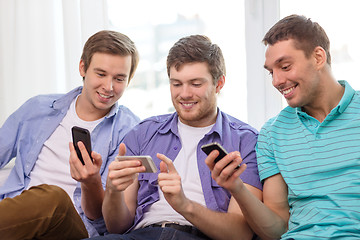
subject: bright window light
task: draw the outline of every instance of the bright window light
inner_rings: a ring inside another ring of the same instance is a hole
[[[179,2],[164,0],[158,0],[150,1],[146,0],[128,1],[108,0],[108,10],[110,25],[112,29],[126,34],[135,42],[140,54],[139,66],[134,78],[120,100],[120,103],[128,107],[142,119],[154,115],[163,114],[175,111],[171,101],[168,78],[166,71],[166,59],[168,51],[175,42],[182,37],[194,34],[205,34],[222,49],[225,59],[227,70],[226,83],[218,98],[218,105],[221,110],[242,120],[247,121],[246,88],[246,78],[244,24],[244,0],[226,0],[221,2],[212,0],[186,0]]]

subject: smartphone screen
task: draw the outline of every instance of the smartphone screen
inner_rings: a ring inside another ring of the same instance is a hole
[[[91,141],[90,132],[86,129],[79,127],[76,126],[72,127],[72,132],[73,144],[76,151],[78,157],[84,166],[85,164],[80,150],[78,147],[77,143],[80,141],[84,144],[87,151],[89,155],[91,160],[93,161],[93,159],[91,157],[92,148],[91,147]]]

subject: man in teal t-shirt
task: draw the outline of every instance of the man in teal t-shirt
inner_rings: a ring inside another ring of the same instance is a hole
[[[267,122],[260,131],[256,150],[260,177],[264,184],[263,191],[263,203],[254,198],[243,186],[242,182],[232,176],[225,178],[227,172],[213,172],[213,178],[222,186],[228,189],[237,201],[249,224],[262,239],[360,239],[360,93],[353,90],[346,81],[336,81],[331,72],[330,42],[325,32],[319,24],[303,16],[291,15],[279,21],[268,31],[263,40],[267,48],[264,68],[272,75],[272,84],[285,98],[289,106]],[[210,166],[213,158],[209,157],[206,161]]]

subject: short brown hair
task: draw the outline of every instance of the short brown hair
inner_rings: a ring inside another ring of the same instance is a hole
[[[182,38],[176,42],[170,50],[167,59],[167,73],[170,78],[170,69],[173,65],[177,71],[183,64],[188,63],[199,62],[203,62],[208,63],[209,71],[213,78],[213,83],[216,84],[218,80],[221,76],[226,75],[226,71],[224,58],[221,50],[219,46],[212,43],[208,37],[201,35],[193,35]]]
[[[318,46],[322,47],[325,51],[327,56],[327,63],[331,66],[330,42],[326,33],[322,27],[316,22],[313,22],[311,19],[304,16],[294,14],[286,17],[278,21],[266,34],[263,39],[263,43],[266,45],[273,45],[280,41],[292,39],[295,40],[295,47],[298,49],[303,50],[307,59],[311,55],[314,49]]]
[[[129,77],[129,83],[134,74],[136,69],[139,61],[139,57],[137,49],[133,41],[127,36],[121,33],[114,31],[107,30],[103,30],[96,33],[90,37],[87,41],[84,46],[83,51],[81,58],[84,63],[84,71],[86,72],[91,62],[92,56],[97,52],[110,54],[115,55],[126,56],[131,55],[131,67]]]

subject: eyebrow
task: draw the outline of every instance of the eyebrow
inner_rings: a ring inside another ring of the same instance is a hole
[[[275,61],[274,65],[276,65],[282,62],[283,61],[290,59],[292,58],[289,56],[283,56],[281,57]],[[268,66],[264,65],[264,68],[268,70],[270,70],[270,68]]]
[[[265,65],[263,66],[266,70],[270,70],[270,68]]]
[[[106,72],[106,71],[100,68],[95,68],[92,70],[97,71]]]
[[[192,82],[197,81],[206,81],[206,79],[204,78],[193,78],[195,79],[190,79],[186,81]],[[172,81],[181,81],[181,80],[173,78],[171,78],[169,79],[170,83]]]
[[[106,71],[100,68],[94,68],[94,71],[103,72],[101,73],[106,73]],[[122,74],[117,74],[114,76],[119,76],[126,77],[129,75],[125,74],[124,74],[120,73]]]

